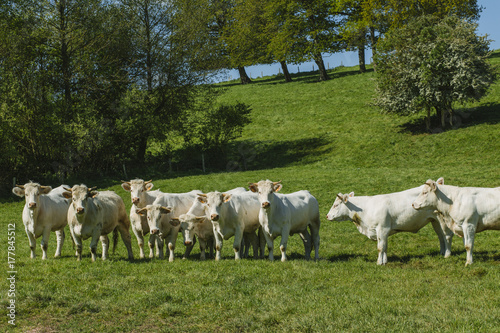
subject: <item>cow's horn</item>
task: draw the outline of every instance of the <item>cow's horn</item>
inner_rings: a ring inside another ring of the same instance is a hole
[[[23,186],[25,185],[17,185],[16,183],[16,187],[18,187],[22,189],[26,188]]]
[[[276,185],[281,183],[283,181],[281,180],[277,182],[273,182],[273,185]]]
[[[207,197],[207,195],[202,193],[199,193],[198,196],[205,197]]]
[[[152,178],[151,180],[144,182],[144,184],[147,184],[152,182]]]
[[[64,190],[71,192],[72,192],[72,189],[70,188],[64,187],[63,186]]]
[[[128,181],[121,180],[122,183],[125,183],[130,185],[131,183]]]
[[[93,186],[95,187],[88,188],[88,192],[89,192],[93,191],[97,189],[97,186]]]

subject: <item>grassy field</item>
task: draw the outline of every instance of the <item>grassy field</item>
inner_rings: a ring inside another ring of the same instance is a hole
[[[16,280],[15,284],[16,326],[8,325],[8,282],[4,277],[2,285],[0,331],[29,332],[341,332],[498,332],[500,325],[500,233],[492,231],[476,234],[473,266],[465,267],[465,253],[460,239],[455,236],[450,259],[440,257],[438,239],[429,224],[416,234],[401,233],[389,237],[388,264],[382,267],[376,265],[377,254],[376,243],[361,235],[351,222],[330,222],[324,219],[337,193],[354,191],[358,196],[400,191],[423,184],[429,178],[443,177],[448,185],[500,187],[500,82],[492,87],[490,94],[479,103],[457,107],[470,115],[459,128],[434,134],[425,133],[422,116],[404,117],[383,114],[370,104],[373,95],[375,74],[371,70],[359,75],[356,68],[341,68],[329,72],[332,80],[317,83],[317,73],[301,73],[291,84],[270,76],[245,86],[227,84],[228,90],[222,99],[247,103],[252,107],[252,121],[234,147],[237,153],[228,167],[232,172],[179,176],[166,173],[164,179],[154,179],[155,188],[168,192],[225,190],[263,179],[282,180],[284,193],[307,189],[318,198],[322,218],[320,261],[304,261],[302,244],[298,236],[290,237],[287,262],[246,259],[235,263],[230,241],[224,242],[223,261],[199,261],[198,244],[188,260],[180,259],[185,247],[178,241],[175,262],[147,259],[128,262],[122,241],[109,261],[91,263],[87,239],[82,262],[76,262],[68,230],[62,258],[42,261],[39,245],[36,260],[29,259],[29,248],[21,218],[24,201],[13,199],[0,204],[0,216],[3,269],[7,277],[7,232],[9,223],[16,223],[15,256]],[[118,180],[104,185],[122,196],[130,209],[130,194],[122,190]],[[49,257],[55,252],[55,235],[51,234]],[[500,64],[500,51],[491,57],[492,63]],[[134,253],[138,259],[138,245],[132,235]],[[144,178],[149,175],[131,175]]]

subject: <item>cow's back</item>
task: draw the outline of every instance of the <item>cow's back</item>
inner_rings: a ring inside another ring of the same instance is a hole
[[[47,195],[40,195],[39,199],[40,203],[40,211],[36,222],[37,228],[41,226],[50,226],[52,232],[53,231],[58,230],[64,227],[67,223],[67,214],[69,206],[70,200],[63,197],[62,194],[65,190],[63,189],[63,185],[62,185],[50,191]]]
[[[127,224],[129,224],[127,215],[125,205],[122,199],[119,195],[112,191],[101,191],[93,200],[94,204],[98,207],[98,215],[99,213],[103,222],[102,234],[106,234],[112,231],[117,225],[121,221]]]
[[[221,212],[222,214],[226,213],[233,223],[241,223],[247,233],[257,230],[260,225],[259,220],[259,214],[261,206],[258,196],[254,193],[249,191],[234,193],[226,206],[223,203],[223,208],[225,208],[226,212]]]
[[[288,194],[281,194],[280,196],[285,208],[288,212],[291,225],[291,232],[300,231],[306,228],[309,223],[313,220],[319,219],[319,206],[318,202],[314,196],[312,196],[310,192],[306,190],[299,191]]]

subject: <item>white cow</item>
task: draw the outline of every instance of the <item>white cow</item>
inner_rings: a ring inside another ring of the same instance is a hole
[[[269,256],[269,260],[274,260],[273,251],[275,238],[281,236],[280,250],[281,252],[281,261],[286,261],[286,248],[289,235],[299,233],[304,243],[305,251],[305,258],[310,260],[311,246],[311,238],[313,242],[315,250],[315,259],[319,259],[319,252],[320,238],[319,233],[320,223],[318,202],[315,197],[311,195],[309,191],[304,190],[288,194],[284,194],[276,193],[281,190],[282,186],[279,182],[273,182],[269,180],[262,180],[257,183],[249,183],[249,187],[252,192],[258,193],[260,204],[259,220],[268,246]],[[309,227],[311,234],[306,230]]]
[[[169,252],[169,261],[173,261],[175,246],[180,225],[176,223],[170,223],[172,218],[172,217],[184,214],[188,211],[197,195],[200,191],[195,190],[187,193],[161,193],[152,204],[138,210],[137,213],[141,215],[146,215],[151,234],[157,235],[163,240],[167,241]],[[163,246],[162,242],[157,243],[161,245],[160,252],[160,258],[163,258]]]
[[[184,237],[185,246],[192,246],[195,235],[198,239],[200,244],[200,259],[205,261],[206,257],[205,252],[208,244],[211,258],[213,256],[214,240],[214,236],[212,224],[206,214],[204,205],[196,199],[195,199],[189,210],[185,214],[181,214],[178,218],[171,218],[171,224],[175,226],[179,223]]]
[[[201,203],[205,205],[207,214],[212,222],[214,235],[216,242],[216,260],[221,260],[221,251],[224,239],[226,240],[234,236],[233,248],[235,253],[235,260],[241,259],[241,251],[244,233],[253,233],[256,239],[255,233],[259,226],[259,213],[260,205],[257,196],[250,192],[244,191],[236,191],[223,193],[217,191],[204,194],[199,194],[198,199]],[[258,249],[254,242],[254,257],[258,258]]]
[[[154,185],[151,181],[145,181],[141,179],[136,179],[129,181],[122,181],[121,187],[125,190],[131,193],[132,206],[130,210],[130,218],[132,229],[137,239],[140,251],[140,258],[145,258],[144,249],[144,235],[147,235],[150,231],[146,216],[139,215],[136,211],[144,207],[149,204],[152,204],[158,195],[162,193],[160,190],[151,191]],[[155,245],[158,240],[156,236],[151,234],[148,243],[150,251],[149,258],[153,258]],[[158,246],[156,246],[157,252],[157,256],[159,256]]]
[[[128,259],[132,261],[133,257],[131,242],[131,237],[129,231],[130,223],[129,218],[126,212],[125,205],[121,197],[112,191],[105,191],[99,192],[82,184],[83,185],[76,185],[71,188],[65,188],[64,197],[73,200],[68,210],[68,222],[70,231],[77,248],[77,260],[80,261],[82,252],[82,241],[91,237],[90,248],[93,262],[96,258],[96,249],[99,238],[102,244],[102,260],[107,259],[108,255],[109,243],[108,234],[113,231],[114,235],[113,240],[113,250],[116,245],[119,231],[128,252]]]
[[[31,258],[35,258],[36,238],[42,236],[41,245],[43,254],[41,259],[47,259],[47,251],[50,232],[55,230],[57,241],[57,248],[55,254],[55,258],[60,256],[65,237],[64,229],[67,224],[67,213],[69,205],[69,201],[62,196],[64,190],[62,185],[54,189],[49,186],[42,186],[37,183],[30,182],[24,185],[16,185],[11,192],[20,197],[25,197],[25,203],[22,216],[31,251]]]
[[[453,232],[464,238],[464,243],[467,254],[466,266],[473,263],[473,255],[472,257],[475,233],[487,230],[500,230],[500,187],[494,188],[460,187],[440,184],[429,179],[422,187],[420,193],[413,203],[412,206],[419,211],[423,212],[436,210],[443,215],[445,221]]]
[[[440,242],[440,252],[447,258],[451,253],[451,242],[453,234],[441,220],[437,213],[433,211],[417,211],[412,208],[411,204],[421,191],[422,187],[417,187],[400,192],[370,196],[354,196],[354,193],[346,194],[339,193],[336,198],[326,218],[331,221],[339,221],[350,220],[355,224],[359,232],[371,239],[377,241],[378,255],[377,265],[383,265],[387,263],[387,244],[388,236],[400,232],[417,232],[423,227],[431,222]]]

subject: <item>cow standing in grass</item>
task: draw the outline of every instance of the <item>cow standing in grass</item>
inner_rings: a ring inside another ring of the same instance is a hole
[[[150,231],[146,216],[144,216],[137,214],[137,210],[143,208],[149,204],[152,204],[161,192],[160,190],[151,191],[154,185],[151,180],[149,181],[145,181],[141,179],[136,179],[129,181],[122,181],[121,187],[125,190],[131,193],[132,206],[130,210],[130,220],[133,231],[137,239],[140,252],[140,258],[145,258],[144,249],[144,236],[148,234]],[[155,246],[157,251],[157,256],[159,256],[159,248],[156,242],[162,240],[158,239],[156,235],[151,234],[148,243],[150,251],[149,254],[149,258],[153,258],[154,254],[154,250]]]
[[[53,189],[49,186],[42,186],[37,183],[30,182],[24,185],[16,185],[12,190],[14,194],[20,197],[25,197],[25,203],[22,216],[31,251],[31,258],[35,258],[36,238],[42,237],[41,243],[42,255],[42,259],[47,259],[47,253],[49,237],[51,231],[55,231],[57,240],[57,245],[55,257],[60,257],[65,237],[64,229],[67,224],[67,213],[69,205],[69,200],[65,199],[62,194],[64,191],[63,185]]]
[[[263,180],[256,183],[250,183],[249,187],[252,192],[258,193],[260,204],[259,220],[268,246],[269,256],[269,260],[274,260],[273,251],[275,238],[281,236],[280,250],[281,252],[281,261],[286,261],[286,252],[288,237],[296,233],[300,234],[304,244],[305,250],[305,258],[310,260],[310,255],[312,248],[311,239],[315,249],[315,259],[319,259],[319,247],[320,241],[319,230],[320,226],[319,209],[318,200],[308,192],[304,190],[288,194],[284,194],[276,193],[281,190],[282,186],[279,182],[273,182],[269,180]],[[311,234],[306,230],[309,227]]]
[[[467,254],[466,266],[473,263],[473,257],[472,255],[474,243],[475,233],[487,230],[500,230],[500,187],[494,188],[460,187],[442,184],[429,179],[420,189],[419,195],[412,203],[413,208],[420,212],[437,211],[441,214],[451,230],[458,235],[464,238],[464,244]]]
[[[184,214],[188,211],[197,195],[200,191],[195,190],[187,193],[161,193],[152,204],[138,210],[137,213],[141,215],[146,216],[151,234],[156,235],[163,240],[165,240],[169,250],[169,261],[174,261],[174,253],[177,237],[180,227],[178,223],[171,221],[172,217]],[[163,258],[163,242],[157,243],[161,245],[160,252],[160,258]],[[188,249],[192,249],[192,244]]]
[[[76,185],[71,188],[65,188],[64,196],[72,201],[67,214],[70,231],[77,248],[77,258],[80,262],[82,253],[82,241],[91,237],[90,249],[93,262],[96,258],[96,249],[99,238],[102,244],[102,259],[104,260],[108,258],[109,241],[108,234],[113,231],[114,235],[113,240],[113,251],[116,245],[118,236],[117,232],[120,232],[123,241],[128,251],[128,259],[132,261],[133,257],[131,242],[131,237],[129,231],[130,223],[123,200],[114,191],[105,191],[99,192],[84,185]]]
[[[421,191],[423,187],[419,187],[399,192],[372,196],[354,196],[354,192],[347,194],[338,193],[336,198],[326,218],[331,221],[339,221],[350,220],[355,224],[360,233],[377,242],[378,256],[377,265],[385,265],[387,262],[387,251],[388,237],[399,232],[411,232],[415,233],[430,222],[439,238],[441,254],[447,257],[451,255],[451,244],[453,233],[446,226],[441,217],[437,213],[432,210],[424,211],[416,211],[410,206]],[[441,177],[439,182],[444,182]]]
[[[242,245],[245,235],[252,238],[254,250],[254,258],[258,258],[257,238],[254,234],[259,227],[259,202],[257,196],[250,192],[236,189],[225,193],[217,192],[217,191],[199,195],[198,199],[206,208],[206,213],[212,222],[214,236],[216,241],[216,260],[220,260],[223,241],[228,239],[234,236],[233,248],[235,255],[235,260],[241,259],[242,252]]]

